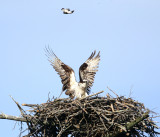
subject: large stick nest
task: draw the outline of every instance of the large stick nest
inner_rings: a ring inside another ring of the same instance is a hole
[[[155,130],[157,127],[149,116],[149,110],[145,108],[143,104],[133,100],[134,99],[122,97],[124,96],[114,98],[108,95],[107,97],[101,97],[95,96],[79,100],[78,99],[74,100],[68,99],[56,99],[50,100],[45,103],[39,105],[33,104],[22,104],[25,106],[31,107],[30,114],[23,113],[23,117],[27,119],[27,123],[29,132],[28,137],[32,136],[33,137],[66,137],[69,135],[72,137],[82,137],[80,136],[89,137],[115,137],[113,136],[122,137],[126,136],[131,137],[138,137],[149,136],[154,137],[158,135],[158,134]]]

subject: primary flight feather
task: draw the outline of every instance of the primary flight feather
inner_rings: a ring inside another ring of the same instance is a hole
[[[72,98],[77,97],[75,98],[80,98],[88,96],[89,92],[90,92],[90,88],[91,88],[94,82],[94,78],[97,71],[98,71],[98,67],[100,59],[100,51],[96,56],[96,51],[92,52],[92,53],[88,59],[80,66],[79,71],[79,76],[80,80],[78,83],[76,80],[74,70],[70,67],[62,62],[54,53],[49,47],[45,50],[49,61],[55,70],[59,75],[61,79],[62,85],[63,83],[62,92],[65,91],[66,91],[65,94],[70,96]]]

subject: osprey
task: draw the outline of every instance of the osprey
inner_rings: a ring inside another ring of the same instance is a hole
[[[63,91],[66,91],[65,94],[70,96],[73,100],[74,97],[78,98],[87,97],[90,91],[90,87],[91,88],[94,82],[94,78],[97,71],[98,71],[98,67],[100,59],[100,51],[96,56],[96,51],[92,52],[92,53],[88,59],[80,66],[79,71],[79,75],[80,81],[78,82],[76,81],[75,76],[74,70],[70,67],[62,62],[54,53],[49,47],[45,49],[46,53],[46,57],[47,56],[49,61],[55,70],[59,75],[61,79],[61,81],[63,85],[61,95]]]
[[[75,11],[73,9],[71,12],[69,8],[65,9],[63,8],[61,9],[63,12],[63,14],[71,14]]]

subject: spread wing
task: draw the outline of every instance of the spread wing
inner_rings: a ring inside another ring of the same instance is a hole
[[[98,52],[98,53],[95,57],[96,51],[94,51],[86,61],[86,62],[81,65],[79,69],[79,73],[80,81],[81,82],[87,81],[88,83],[86,84],[88,84],[87,88],[87,92],[89,92],[91,87],[92,87],[93,83],[94,83],[94,79],[95,75],[98,70],[98,67],[100,59],[100,52]]]
[[[50,49],[49,47],[45,49],[46,53],[46,57],[47,56],[49,61],[55,70],[60,75],[61,81],[63,85],[62,90],[63,91],[70,89],[72,83],[73,84],[75,81],[76,83],[75,76],[74,72],[72,68],[65,64],[56,56],[52,50],[53,49]],[[69,95],[71,94],[67,92],[66,94]]]

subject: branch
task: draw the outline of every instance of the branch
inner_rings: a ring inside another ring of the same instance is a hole
[[[141,116],[143,117],[138,117],[136,120],[132,121],[126,125],[126,129],[128,130],[134,127],[134,126],[148,117],[149,117],[149,112],[151,111],[148,111]],[[122,133],[123,133],[125,132],[118,131],[117,132],[107,135],[107,137],[116,137]]]
[[[149,111],[145,112],[147,113],[144,113],[142,117],[138,117],[136,120],[131,122],[127,124],[126,129],[129,130],[130,129],[141,121],[148,117],[149,117]]]
[[[11,95],[10,96],[14,102],[15,102],[18,107],[20,111],[22,116],[26,115],[24,114],[25,112],[21,107],[18,102],[17,103]]]
[[[120,97],[112,90],[108,87],[107,88],[117,96],[118,99]]]
[[[1,115],[0,113],[0,119],[5,119],[17,121],[26,122],[28,121],[24,118],[20,117],[19,117],[8,115],[2,113]]]
[[[34,107],[38,107],[40,105],[36,104],[22,104],[22,106]]]
[[[97,95],[104,92],[105,91],[101,91],[94,94],[90,95],[89,95],[83,98],[82,98],[78,100],[82,100],[90,97],[93,96]]]

